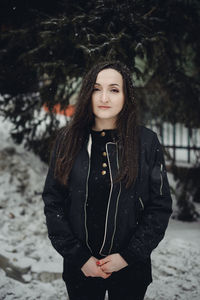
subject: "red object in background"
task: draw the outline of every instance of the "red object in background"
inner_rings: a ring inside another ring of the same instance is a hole
[[[64,115],[68,117],[70,117],[74,114],[75,110],[75,106],[73,105],[71,105],[69,104],[66,109],[61,109],[61,107],[59,103],[55,105],[54,106],[54,107],[52,111],[57,114],[61,114]],[[49,112],[49,110],[46,104],[44,104],[43,107],[45,111]]]

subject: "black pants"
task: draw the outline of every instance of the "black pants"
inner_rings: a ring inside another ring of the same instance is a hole
[[[66,276],[63,277],[64,281],[65,281],[69,297],[70,300],[104,300],[105,296],[106,290],[108,291],[109,300],[143,300],[146,292],[149,282],[145,282],[139,272],[138,274],[133,268],[127,267],[119,271],[114,273],[107,279],[100,278],[86,277],[81,271],[71,272]]]

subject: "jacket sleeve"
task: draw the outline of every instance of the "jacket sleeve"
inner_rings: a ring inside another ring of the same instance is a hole
[[[129,243],[127,248],[120,252],[122,257],[126,260],[129,265],[133,264],[137,262],[144,262],[148,260],[153,249],[156,248],[159,243],[163,238],[168,224],[169,218],[172,212],[172,201],[168,182],[166,169],[164,159],[162,148],[159,142],[156,133],[153,139],[150,155],[149,172],[149,201],[146,205],[143,212],[138,224],[137,228]]]
[[[54,176],[54,171],[56,156],[56,150],[57,146],[55,146],[50,164],[43,191],[42,196],[44,203],[44,213],[45,213],[48,232],[49,239],[50,239],[53,246],[57,251],[60,254],[65,258],[66,258],[68,262],[76,267],[81,268],[84,264],[91,256],[90,251],[74,236],[67,218],[65,208],[65,202],[67,199],[67,188],[59,183]]]

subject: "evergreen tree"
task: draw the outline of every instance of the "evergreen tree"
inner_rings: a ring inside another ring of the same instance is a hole
[[[187,126],[200,127],[200,120],[199,116],[200,108],[200,59],[199,55],[200,43],[199,35],[200,29],[200,2],[196,0],[149,0],[128,0],[124,1],[110,0],[73,1],[61,0],[51,1],[47,4],[42,1],[10,0],[3,0],[1,6],[0,73],[0,92],[3,96],[0,100],[0,110],[6,118],[10,118],[15,126],[12,135],[18,143],[25,142],[25,146],[31,148],[47,160],[46,146],[50,137],[59,125],[53,113],[40,118],[36,117],[45,102],[51,111],[56,103],[60,103],[63,109],[68,105],[70,97],[76,93],[80,85],[82,76],[96,61],[104,59],[118,59],[128,65],[132,71],[135,82],[135,92],[140,104],[143,120],[159,117],[162,121],[179,122],[183,123]],[[38,130],[42,125],[44,130]]]

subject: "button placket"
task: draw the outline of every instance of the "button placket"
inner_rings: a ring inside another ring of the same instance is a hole
[[[105,167],[106,169],[108,165],[106,161],[104,159],[102,163],[103,164],[101,164],[104,169],[103,169],[101,172],[102,177],[103,176],[107,174],[107,170],[105,170]],[[107,153],[108,152],[104,151],[103,150],[102,155],[104,158],[105,159],[107,160]],[[100,134],[101,137],[105,137],[106,136],[106,132],[104,131],[103,130]]]
[[[104,169],[107,168],[107,164],[104,160],[104,162],[102,162],[102,166]],[[104,175],[108,172],[106,170],[102,170],[101,173],[103,175]]]

